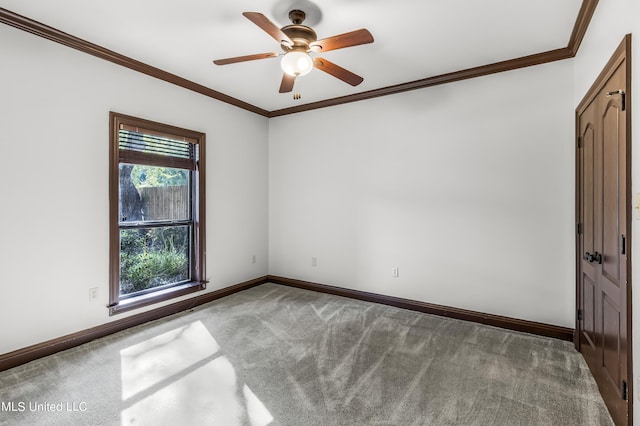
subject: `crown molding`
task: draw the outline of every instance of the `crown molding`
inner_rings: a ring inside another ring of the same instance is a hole
[[[394,85],[341,97],[333,98],[289,108],[271,111],[269,117],[275,117],[358,101],[424,88],[487,75],[541,64],[549,62],[571,58],[569,48],[562,48],[518,58],[439,75],[401,84]]]
[[[598,1],[599,0],[583,0],[578,16],[575,23],[567,46],[570,51],[572,56],[576,55],[595,11]]]
[[[599,0],[583,0],[567,46],[557,49],[435,76],[340,97],[333,98],[292,107],[270,111],[258,107],[163,70],[128,57],[8,10],[0,7],[0,22],[16,28],[142,73],[268,118],[276,117],[390,95],[502,72],[571,58],[576,55],[597,6]]]
[[[232,97],[176,75],[123,55],[69,34],[52,27],[0,7],[0,22],[16,28],[94,56],[173,84],[260,115],[268,117],[269,112],[256,106]]]
[[[275,110],[269,113],[270,118],[332,106],[419,89],[487,75],[571,58],[575,56],[587,30],[589,24],[597,6],[599,0],[583,0],[571,34],[567,47],[557,49],[513,59],[426,78],[418,80],[345,96],[325,100],[283,109]]]

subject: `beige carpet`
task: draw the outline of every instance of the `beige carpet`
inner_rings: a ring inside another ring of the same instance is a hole
[[[608,425],[612,423],[586,364],[570,343],[375,304],[271,284],[266,284],[219,300],[185,313],[160,320],[0,373],[0,425],[411,425]]]

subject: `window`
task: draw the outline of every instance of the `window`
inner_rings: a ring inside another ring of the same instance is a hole
[[[206,288],[205,275],[205,199],[204,134],[112,112],[110,118],[110,315]]]

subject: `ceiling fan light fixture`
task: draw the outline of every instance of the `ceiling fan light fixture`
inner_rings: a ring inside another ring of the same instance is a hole
[[[313,61],[309,55],[306,52],[294,50],[286,53],[281,60],[281,66],[284,72],[295,77],[306,75],[313,69]]]

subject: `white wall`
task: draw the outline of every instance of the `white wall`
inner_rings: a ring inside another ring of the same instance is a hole
[[[0,53],[1,57],[0,132],[2,166],[0,170],[0,220],[2,224],[0,244],[0,354],[124,317],[129,314],[108,317],[108,155],[108,114],[111,110],[204,132],[207,136],[207,276],[211,280],[207,292],[268,274],[267,219],[267,119],[4,25],[0,25]],[[89,290],[93,287],[99,287],[99,301],[89,301]],[[251,257],[256,254],[257,264],[251,264]]]
[[[574,247],[574,150],[573,59],[550,64],[269,120],[269,273],[283,276],[569,327],[574,327],[575,298]],[[400,267],[400,276],[392,279],[391,268]],[[317,257],[317,267],[311,267],[311,257]]]
[[[640,81],[640,66],[638,60],[640,56],[640,3],[635,0],[610,0],[599,2],[593,18],[575,60],[575,79],[574,102],[576,106],[586,93],[626,34],[632,33],[632,87]],[[632,103],[632,167],[632,193],[640,193],[640,157],[638,125],[640,121],[640,110],[637,100],[637,96],[633,96]],[[633,335],[633,355],[635,368],[633,382],[635,384],[634,419],[636,423],[640,422],[640,409],[637,402],[640,397],[640,337]],[[640,260],[640,223],[635,212],[632,224],[632,269],[634,273],[633,282],[639,282]],[[637,289],[633,291],[633,330],[640,330],[640,293]]]
[[[211,281],[208,292],[268,273],[569,327],[574,327],[574,191],[573,112],[582,87],[588,86],[622,37],[623,31],[606,43],[588,33],[576,63],[604,59],[589,73],[574,72],[573,59],[346,105],[268,120],[7,26],[0,26],[3,92],[0,98],[0,123],[4,162],[0,172],[4,227],[0,244],[0,276],[5,296],[0,298],[0,322],[14,324],[0,332],[0,354],[126,316],[107,317],[108,275],[108,110],[207,132],[208,190],[207,274]],[[99,287],[100,301],[90,302],[87,295],[89,287]],[[391,278],[391,267],[400,267],[400,278]],[[607,8],[633,7],[620,0]],[[600,4],[594,19],[596,29],[603,8]],[[258,264],[250,264],[250,255],[257,254]],[[311,257],[318,258],[318,267],[311,267]]]

